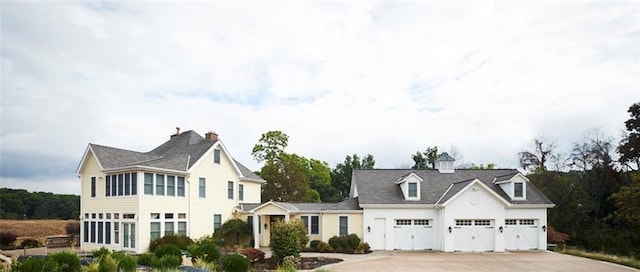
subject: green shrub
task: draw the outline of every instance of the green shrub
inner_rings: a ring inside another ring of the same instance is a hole
[[[349,245],[351,249],[357,249],[361,242],[361,239],[355,234],[350,234],[347,236],[347,240]]]
[[[118,272],[118,265],[116,261],[108,254],[101,257],[98,271],[101,272]]]
[[[349,241],[349,236],[334,236],[329,239],[329,245],[333,248],[335,252],[348,253],[353,253],[354,248],[351,245]],[[355,238],[359,241],[360,239],[354,234]]]
[[[339,251],[341,248],[339,241],[338,242],[339,238],[338,236],[332,236],[328,241],[328,243],[334,250]]]
[[[238,254],[232,254],[228,256],[223,260],[222,264],[224,271],[231,272],[244,272],[248,271],[251,265],[249,259],[242,255]]]
[[[155,256],[159,258],[165,256],[171,255],[174,256],[182,256],[182,252],[181,249],[176,246],[172,244],[162,244],[155,249],[154,254]]]
[[[320,242],[317,247],[319,252],[324,253],[329,253],[334,252],[334,249],[329,244],[324,242]]]
[[[189,245],[193,244],[193,240],[190,238],[186,236],[180,235],[167,235],[163,237],[156,239],[151,242],[149,246],[149,251],[154,252],[155,252],[156,248],[161,245],[170,244],[174,245],[180,249],[182,250],[186,250]]]
[[[20,243],[20,247],[23,248],[33,248],[40,247],[40,243],[38,240],[32,239],[25,239]]]
[[[234,236],[235,240],[234,245],[240,244],[240,236],[243,234],[251,234],[252,230],[250,226],[245,220],[237,219],[230,219],[225,222],[219,229],[214,232],[214,237],[218,239],[223,239],[227,236]]]
[[[53,259],[44,257],[29,257],[19,260],[12,264],[10,271],[19,272],[46,271],[60,271],[59,267]]]
[[[189,251],[192,258],[192,262],[195,262],[197,260],[201,260],[210,263],[214,263],[220,257],[220,253],[215,243],[211,240],[203,240],[203,241],[189,247]]]
[[[50,255],[49,256],[58,266],[61,270],[67,272],[76,271],[80,271],[81,267],[80,260],[76,253],[66,252],[61,252]]]
[[[0,231],[0,246],[8,246],[15,242],[17,238],[17,236],[15,233],[8,231]]]
[[[154,262],[155,257],[153,254],[147,253],[145,253],[138,256],[137,261],[139,264],[152,267]]]
[[[282,261],[287,256],[299,257],[302,249],[308,243],[309,239],[302,221],[297,219],[287,222],[279,221],[272,223],[271,234],[271,242],[270,246],[275,257]]]
[[[297,267],[296,262],[297,262],[297,258],[293,256],[286,256],[283,260],[282,266],[278,269],[278,271],[289,272],[293,272],[297,271]]]
[[[135,272],[137,268],[137,263],[135,258],[123,252],[115,252],[111,255],[117,262],[119,271],[126,272]]]
[[[182,262],[182,258],[178,256],[171,255],[167,255],[159,258],[156,258],[152,267],[158,269],[163,270],[170,269],[174,269],[178,268],[181,264]]]
[[[111,253],[110,250],[104,247],[99,248],[101,249],[93,250],[92,252],[92,256],[95,258],[100,259],[104,257],[105,256],[109,255]]]
[[[241,250],[241,254],[242,254],[248,258],[251,262],[254,262],[262,260],[265,258],[265,252],[259,249],[253,248],[245,248]]]
[[[310,243],[310,248],[315,250],[319,249],[317,248],[319,243],[321,243],[321,241],[319,240],[312,240]]]

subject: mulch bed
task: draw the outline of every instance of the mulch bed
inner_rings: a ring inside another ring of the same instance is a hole
[[[297,267],[298,270],[312,270],[328,264],[337,263],[343,261],[342,259],[322,257],[301,257]],[[279,266],[277,258],[270,258],[266,259],[253,263],[253,269],[259,271],[263,271],[276,270]]]

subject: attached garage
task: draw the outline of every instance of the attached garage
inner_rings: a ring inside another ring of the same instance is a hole
[[[489,219],[457,219],[455,222],[455,226],[453,230],[454,240],[454,251],[469,252],[476,252],[493,251],[495,240],[494,221]]]
[[[505,248],[508,250],[525,250],[536,249],[538,248],[539,234],[537,220],[533,219],[505,219]]]
[[[433,248],[433,237],[432,224],[430,219],[395,219],[394,232],[394,249],[401,250],[424,250]]]

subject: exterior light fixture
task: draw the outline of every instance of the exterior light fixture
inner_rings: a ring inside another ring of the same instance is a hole
[[[264,229],[266,230],[268,227],[267,223],[264,224]]]
[[[542,228],[543,232],[546,232],[546,228],[547,229],[545,224],[544,226],[543,224]]]
[[[450,225],[448,228],[449,233],[452,233],[452,228]]]
[[[367,228],[367,230],[370,234],[371,230],[371,227],[369,226]]]
[[[500,233],[503,233],[504,228],[502,227],[504,226],[500,226],[499,229]]]

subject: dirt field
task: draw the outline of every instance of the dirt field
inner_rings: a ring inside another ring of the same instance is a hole
[[[29,238],[35,239],[41,242],[45,241],[47,236],[58,235],[65,235],[66,233],[65,227],[69,221],[70,222],[75,220],[0,220],[0,231],[9,231],[15,233],[18,237],[17,242]]]

